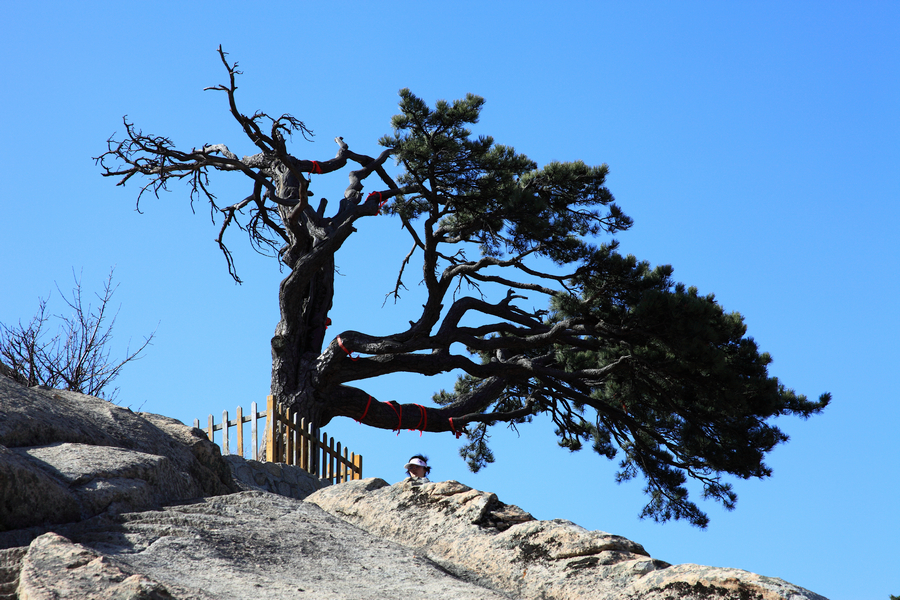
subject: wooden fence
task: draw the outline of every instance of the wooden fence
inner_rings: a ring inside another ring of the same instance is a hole
[[[244,457],[244,423],[251,423],[251,459],[259,460],[258,420],[266,419],[265,433],[266,462],[278,462],[299,466],[320,479],[335,483],[362,478],[362,456],[350,452],[335,440],[298,417],[296,413],[283,411],[276,406],[272,395],[267,398],[267,412],[257,412],[257,402],[252,402],[250,415],[244,415],[241,407],[237,407],[236,419],[230,420],[228,411],[223,411],[222,422],[216,425],[213,415],[209,415],[206,433],[210,441],[215,441],[214,436],[215,431],[222,431],[221,446],[223,454],[230,454],[229,428],[236,428],[236,453]],[[200,421],[195,418],[194,427],[200,428]]]
[[[229,420],[229,411],[223,411],[221,423],[215,424],[213,414],[208,415],[208,425],[205,432],[209,440],[214,442],[214,432],[222,430],[221,445],[223,455],[231,454],[229,436],[229,428],[236,428],[236,453],[244,458],[244,423],[251,423],[251,458],[259,461],[258,452],[259,445],[258,428],[258,420],[263,419],[269,422],[266,412],[257,412],[257,402],[251,402],[251,415],[243,415],[243,407],[237,406],[237,417],[233,420]],[[200,428],[200,420],[194,419],[194,427]]]

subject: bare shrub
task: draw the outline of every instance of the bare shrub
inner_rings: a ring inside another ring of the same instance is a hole
[[[83,301],[81,280],[73,271],[74,283],[70,298],[57,288],[64,302],[72,310],[69,315],[50,315],[47,308],[48,301],[40,297],[37,312],[26,326],[20,321],[12,328],[0,322],[0,358],[7,366],[12,377],[23,384],[31,386],[40,385],[79,392],[114,402],[120,389],[109,387],[125,365],[138,358],[155,337],[155,331],[145,337],[143,343],[133,352],[126,346],[124,359],[110,359],[110,344],[118,310],[110,315],[110,303],[119,284],[113,285],[113,269],[111,269],[101,292],[95,294],[100,303],[95,308]],[[59,321],[58,331],[51,336],[47,328],[52,318]]]

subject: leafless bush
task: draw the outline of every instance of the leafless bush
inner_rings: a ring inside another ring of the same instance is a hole
[[[145,338],[142,344],[133,352],[127,346],[124,359],[110,360],[112,333],[118,313],[110,314],[110,302],[118,286],[113,284],[113,270],[111,269],[101,293],[95,294],[100,304],[95,308],[84,302],[80,278],[74,275],[74,285],[70,298],[57,288],[63,300],[72,311],[69,316],[48,314],[47,300],[40,298],[37,312],[26,326],[21,321],[11,328],[0,322],[0,358],[12,372],[13,378],[26,385],[42,385],[57,389],[66,389],[102,398],[114,402],[119,389],[109,387],[125,365],[139,357],[155,336],[155,331]],[[60,321],[57,333],[51,336],[46,329],[52,317]]]

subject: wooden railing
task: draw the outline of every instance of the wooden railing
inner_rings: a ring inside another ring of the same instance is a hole
[[[242,407],[237,407],[237,417],[233,420],[229,420],[229,411],[223,411],[221,423],[215,424],[213,414],[208,415],[208,425],[205,432],[209,440],[214,442],[214,432],[222,431],[221,441],[220,445],[223,455],[231,454],[229,439],[229,428],[236,427],[236,453],[244,458],[244,429],[243,424],[251,422],[251,458],[259,461],[258,452],[259,445],[258,428],[258,419],[265,419],[268,424],[267,412],[257,412],[257,403],[252,401],[250,415],[244,416]],[[194,427],[200,428],[200,420],[194,419]]]
[[[205,431],[210,441],[214,441],[214,431],[222,431],[221,444],[223,454],[230,454],[228,429],[236,427],[237,454],[244,456],[243,424],[250,422],[252,458],[257,461],[259,444],[257,421],[262,418],[266,418],[265,438],[266,462],[279,462],[299,466],[319,479],[335,483],[362,478],[362,456],[350,452],[338,442],[298,417],[296,413],[283,411],[277,407],[272,395],[267,398],[267,412],[257,412],[257,402],[252,402],[250,416],[243,415],[241,406],[237,408],[237,418],[229,420],[228,411],[223,411],[222,423],[215,425],[213,415],[208,416],[208,426]],[[195,419],[194,426],[200,428],[199,420]]]
[[[275,428],[267,428],[266,462],[282,462],[303,467],[307,472],[316,474],[320,479],[328,480],[333,483],[362,478],[362,456],[349,452],[345,447],[342,451],[341,444],[298,417],[296,413],[282,411],[276,405],[273,396],[268,396],[267,413],[274,415]]]

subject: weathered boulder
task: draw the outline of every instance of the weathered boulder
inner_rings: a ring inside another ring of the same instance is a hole
[[[15,592],[19,597],[31,600],[55,600],[61,598],[89,598],[93,600],[170,600],[174,597],[166,587],[142,575],[130,572],[109,558],[54,533],[47,533],[34,540],[21,559],[20,571]]]
[[[6,447],[0,446],[0,531],[16,529],[43,522],[58,523],[74,521],[81,517],[81,511],[78,501],[72,491],[58,480],[32,462]]]
[[[641,546],[625,538],[598,531],[589,531],[565,520],[536,521],[518,507],[502,504],[494,494],[478,491],[456,482],[418,483],[408,480],[391,486],[381,479],[367,479],[324,488],[305,500],[366,531],[414,549],[458,577],[522,598],[609,600],[627,598],[646,600],[685,598],[784,600],[824,600],[821,596],[778,579],[763,577],[746,571],[689,565],[673,566],[650,557]]]
[[[301,500],[329,483],[317,478],[298,466],[281,463],[264,462],[246,459],[236,455],[225,455],[225,459],[230,466],[236,485],[245,491],[250,490],[265,491]]]
[[[204,496],[202,487],[185,472],[176,470],[168,457],[112,447],[65,443],[46,446],[11,449],[64,483],[67,490],[72,493],[81,509],[80,519],[98,514],[110,508],[128,510],[162,505],[169,502]]]
[[[85,522],[61,527],[37,538],[20,554],[17,592],[21,598],[92,598],[242,600],[246,598],[340,600],[383,600],[390,598],[433,600],[502,600],[510,597],[455,578],[415,551],[366,533],[303,501],[264,492],[249,491],[136,513],[106,513]]]
[[[135,413],[100,399],[72,392],[39,388],[26,388],[6,377],[0,375],[0,532],[82,519],[110,510],[136,510],[189,499],[237,491],[227,462],[221,457],[217,446],[208,441],[202,432],[163,416]]]

